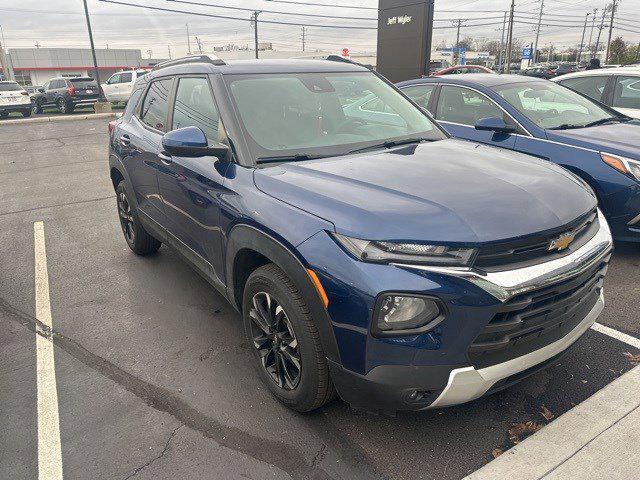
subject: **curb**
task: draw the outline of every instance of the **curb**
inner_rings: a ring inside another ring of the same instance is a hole
[[[42,123],[62,121],[84,120],[88,120],[104,118],[118,118],[123,114],[120,112],[112,112],[110,113],[106,113],[75,115],[43,117],[26,118],[11,120],[1,120],[0,125],[32,123]]]
[[[636,478],[640,467],[640,437],[634,424],[640,424],[640,365],[632,369],[542,429],[475,472],[467,476],[464,480],[495,480],[501,478],[511,478],[521,480],[537,480],[545,478],[570,479],[576,478],[605,478],[628,479]]]

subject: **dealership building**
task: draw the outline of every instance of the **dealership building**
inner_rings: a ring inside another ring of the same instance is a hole
[[[16,48],[8,50],[8,59],[10,74],[19,84],[38,86],[42,85],[51,78],[59,76],[65,77],[94,76],[93,58],[90,49],[72,48]],[[96,55],[101,81],[105,80],[114,73],[122,70],[149,66],[154,64],[158,60],[143,59],[139,49],[96,49]]]

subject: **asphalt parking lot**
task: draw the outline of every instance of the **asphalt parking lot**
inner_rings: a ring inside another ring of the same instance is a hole
[[[529,431],[547,423],[589,397],[635,365],[626,353],[639,354],[637,349],[592,329],[556,364],[509,389],[465,405],[442,410],[399,414],[394,418],[353,411],[340,400],[313,414],[298,415],[278,404],[260,384],[242,335],[240,319],[229,303],[165,246],[154,257],[140,258],[131,253],[121,235],[107,163],[107,119],[57,123],[0,125],[0,402],[0,477],[14,479],[34,479],[38,472],[38,426],[36,372],[36,332],[43,329],[35,319],[34,252],[34,222],[43,222],[53,329],[45,334],[53,339],[63,472],[66,479],[314,478],[365,479],[460,479],[490,461],[497,449],[504,452],[531,432],[514,432],[514,425],[529,423]],[[606,307],[599,323],[640,338],[640,283],[638,277],[640,246],[618,245],[605,286]]]

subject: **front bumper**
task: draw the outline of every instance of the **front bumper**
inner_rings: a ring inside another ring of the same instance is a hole
[[[464,403],[481,397],[500,381],[512,379],[518,375],[561,354],[591,327],[604,308],[604,298],[602,292],[597,303],[579,325],[563,338],[540,349],[509,361],[477,370],[473,367],[464,367],[455,369],[450,372],[446,387],[429,408],[444,407]]]
[[[554,338],[519,356],[474,368],[467,354],[470,343],[500,307],[515,297],[559,284],[565,284],[587,274],[609,260],[613,246],[611,233],[603,214],[599,212],[600,229],[589,241],[568,255],[540,264],[503,271],[482,272],[477,269],[407,265],[394,265],[404,272],[419,275],[423,285],[429,282],[445,282],[452,285],[453,297],[448,289],[449,307],[458,309],[436,331],[419,336],[395,340],[372,338],[363,328],[347,327],[333,319],[341,346],[342,365],[330,363],[333,381],[342,398],[356,408],[387,411],[428,409],[464,403],[508,385],[551,363],[581,336],[594,322],[603,309],[604,302],[601,289],[588,310],[575,317],[575,326],[561,337]],[[363,345],[367,361],[375,364],[361,372],[347,365],[358,345]],[[437,290],[419,292],[437,295]],[[482,297],[472,292],[482,292]]]

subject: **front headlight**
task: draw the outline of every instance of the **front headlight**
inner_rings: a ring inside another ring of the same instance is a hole
[[[372,263],[392,263],[427,264],[441,266],[469,266],[475,257],[476,249],[470,248],[448,247],[450,246],[405,242],[371,241],[349,237],[335,233],[331,233],[332,237],[345,249],[359,260]]]
[[[634,160],[621,156],[601,152],[601,157],[603,161],[613,168],[626,175],[630,176],[639,181],[640,181],[640,161]]]
[[[380,295],[375,306],[372,327],[372,332],[376,337],[416,334],[431,330],[444,320],[444,308],[438,299],[425,296],[417,296],[409,294],[398,294],[389,293]]]

